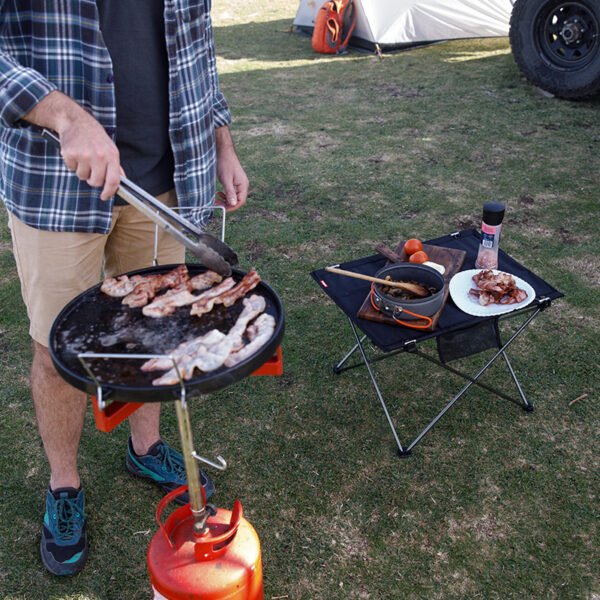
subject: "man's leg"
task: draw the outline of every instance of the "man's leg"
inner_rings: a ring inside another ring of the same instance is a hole
[[[29,227],[14,217],[9,216],[9,223],[13,240],[13,249],[21,284],[21,290],[30,321],[29,332],[34,342],[34,354],[31,372],[31,387],[38,425],[51,470],[50,482],[52,490],[58,487],[78,487],[80,482],[77,467],[77,454],[82,431],[85,411],[85,395],[66,383],[57,373],[50,358],[48,347],[49,334],[53,321],[62,309],[71,299],[98,282],[101,270],[103,251],[106,236],[90,234],[48,232]]]
[[[34,341],[34,354],[31,372],[31,388],[39,431],[50,467],[50,488],[54,490],[67,487],[78,489],[81,484],[77,467],[77,457],[80,440],[83,428],[86,409],[86,399],[84,393],[72,387],[59,376],[52,363],[48,348]]]
[[[38,426],[50,467],[50,484],[46,494],[46,508],[40,544],[42,560],[47,569],[55,575],[69,575],[80,571],[86,560],[88,551],[86,529],[85,501],[77,467],[77,457],[86,408],[84,394],[68,385],[54,369],[47,347],[51,325],[60,310],[73,298],[99,281],[105,236],[89,234],[58,233],[42,231],[29,227],[17,219],[9,216],[15,259],[21,283],[21,290],[30,321],[30,334],[34,342],[34,355],[31,372],[31,387]]]

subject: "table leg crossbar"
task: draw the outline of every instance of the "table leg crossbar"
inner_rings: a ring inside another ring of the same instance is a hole
[[[461,399],[472,386],[476,385],[495,394],[499,397],[517,404],[529,413],[534,410],[533,404],[527,400],[520,383],[506,353],[507,349],[544,308],[540,306],[526,319],[475,375],[471,376],[440,361],[416,348],[416,344],[409,350],[402,348],[369,359],[364,344],[367,335],[359,336],[358,330],[352,320],[348,319],[356,341],[353,347],[333,368],[334,372],[338,374],[346,370],[365,365],[366,368],[395,440],[400,456],[405,457],[409,456],[413,449],[457,401]],[[372,364],[405,351],[413,353],[467,380],[464,386],[425,427],[408,446],[403,446],[400,440],[393,421],[389,413],[387,406],[372,369]],[[518,392],[520,400],[511,397],[493,387],[479,381],[480,377],[492,366],[499,357],[503,358]],[[358,350],[362,360],[352,364],[345,365],[352,355]]]

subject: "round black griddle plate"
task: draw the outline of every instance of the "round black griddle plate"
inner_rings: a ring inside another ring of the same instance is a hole
[[[173,315],[157,319],[144,316],[141,308],[131,308],[122,304],[122,298],[113,298],[101,292],[99,283],[73,299],[56,318],[50,332],[49,348],[54,365],[61,377],[76,388],[91,394],[99,392],[96,383],[86,370],[77,356],[82,353],[107,354],[166,354],[183,342],[191,340],[216,328],[225,333],[232,327],[243,308],[243,298],[227,309],[219,304],[209,313],[199,317],[190,315],[190,306],[178,307]],[[103,398],[112,400],[142,402],[170,401],[180,398],[180,385],[155,386],[151,383],[166,371],[143,372],[140,367],[145,360],[124,358],[87,358],[86,362],[101,385]],[[256,353],[233,367],[222,367],[207,374],[196,370],[192,378],[184,383],[187,393],[209,393],[226,387],[248,376],[273,356],[283,337],[284,329],[283,307],[277,294],[263,281],[244,297],[256,294],[266,298],[266,312],[274,317],[276,324],[274,334]],[[169,272],[178,265],[162,265],[128,273],[127,276]],[[190,278],[207,270],[203,265],[187,264]],[[238,282],[246,273],[234,269],[231,276]]]

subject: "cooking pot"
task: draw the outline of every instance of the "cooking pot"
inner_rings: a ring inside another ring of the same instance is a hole
[[[443,276],[433,268],[424,265],[408,263],[388,265],[377,272],[376,277],[383,279],[388,277],[396,281],[413,281],[435,290],[431,295],[424,298],[404,299],[384,293],[382,284],[373,283],[371,287],[371,301],[373,308],[393,318],[398,324],[417,329],[426,329],[432,325],[432,316],[441,308],[444,301],[444,289],[445,281]]]

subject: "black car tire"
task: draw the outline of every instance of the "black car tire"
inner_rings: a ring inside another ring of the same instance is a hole
[[[511,16],[509,35],[513,56],[520,70],[531,83],[558,97],[568,99],[584,99],[600,94],[600,0],[515,0]]]

